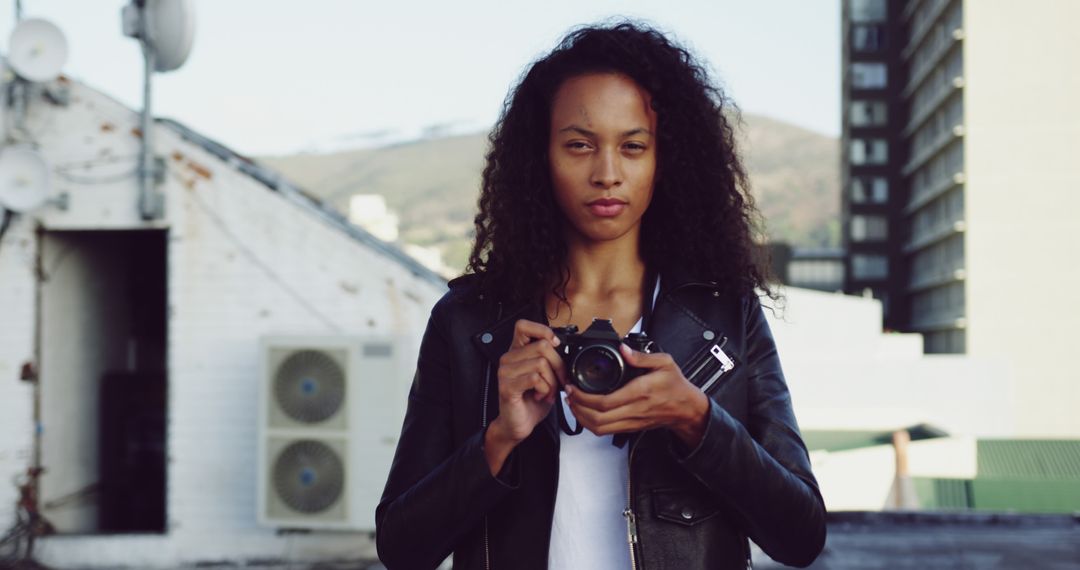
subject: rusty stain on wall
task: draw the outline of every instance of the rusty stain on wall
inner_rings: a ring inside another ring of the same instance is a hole
[[[207,180],[212,179],[213,173],[206,167],[190,159],[185,165],[197,175]]]

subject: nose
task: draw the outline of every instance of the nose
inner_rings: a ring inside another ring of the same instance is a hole
[[[597,153],[591,176],[591,182],[594,187],[606,189],[621,185],[623,178],[617,152],[609,151]]]

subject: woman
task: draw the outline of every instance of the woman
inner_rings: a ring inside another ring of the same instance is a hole
[[[755,212],[735,145],[726,100],[688,53],[653,30],[625,23],[573,31],[552,53],[533,64],[511,95],[491,138],[468,274],[451,282],[449,291],[433,310],[423,341],[398,449],[376,517],[379,555],[388,568],[431,568],[452,552],[455,568],[743,568],[749,563],[748,537],[779,562],[803,567],[814,560],[825,542],[824,508],[795,420],[775,347],[755,291],[771,292],[752,255]],[[663,351],[649,354],[618,348],[625,363],[644,372],[609,394],[590,393],[577,387],[559,351],[564,342],[551,328],[572,325],[584,330],[597,317],[610,320],[618,336],[643,330]],[[558,413],[587,430],[578,436],[559,429]]]

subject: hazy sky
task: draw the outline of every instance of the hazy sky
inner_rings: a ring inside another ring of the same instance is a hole
[[[839,0],[606,1],[600,0],[379,2],[363,0],[196,0],[198,28],[191,57],[182,69],[155,77],[155,114],[179,120],[245,154],[263,154],[362,144],[367,133],[393,132],[397,138],[413,135],[430,125],[451,124],[457,130],[484,130],[495,121],[507,90],[528,63],[547,50],[572,26],[620,15],[643,19],[672,34],[704,59],[743,111],[764,114],[834,136],[839,130],[840,82]],[[23,0],[24,17],[45,17],[65,32],[71,51],[64,71],[136,108],[141,107],[142,57],[137,42],[120,32],[120,9],[128,0]],[[4,53],[14,21],[15,0],[0,0],[0,40]]]

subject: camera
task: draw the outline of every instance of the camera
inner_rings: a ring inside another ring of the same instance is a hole
[[[593,319],[589,327],[579,334],[576,326],[559,327],[552,329],[561,342],[556,349],[566,365],[570,383],[586,392],[594,394],[605,394],[613,392],[630,380],[645,373],[646,369],[637,368],[627,364],[619,350],[619,343],[625,343],[633,350],[646,353],[660,352],[659,347],[643,333],[631,333],[620,339],[610,319]]]

